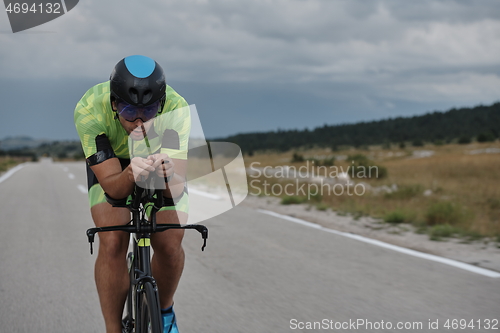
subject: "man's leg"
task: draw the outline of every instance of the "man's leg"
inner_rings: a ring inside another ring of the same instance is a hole
[[[95,265],[95,279],[107,333],[121,333],[121,319],[129,285],[129,280],[126,257],[129,241],[129,234],[124,232],[103,232],[99,234],[99,250]],[[116,208],[107,203],[101,203],[92,207],[91,211],[94,222],[97,227],[116,225],[124,225],[130,221],[130,211],[126,208]]]
[[[181,244],[185,230],[173,229],[152,235],[151,241],[154,250],[154,254],[152,260],[152,265],[153,275],[157,281],[160,297],[161,308],[165,309],[169,307],[173,304],[173,297],[178,285],[184,266],[184,252]],[[165,210],[157,213],[157,223],[176,223],[185,224],[187,220],[187,214],[182,212],[178,212],[174,210]]]

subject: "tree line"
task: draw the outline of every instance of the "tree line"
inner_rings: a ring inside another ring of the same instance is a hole
[[[340,146],[351,146],[358,147],[366,145],[382,144],[383,145],[398,144],[402,146],[406,144],[411,144],[418,146],[428,142],[439,144],[452,142],[467,143],[474,139],[480,141],[493,141],[500,137],[500,101],[489,106],[480,105],[472,108],[454,108],[446,112],[434,112],[412,117],[400,117],[375,121],[336,125],[325,125],[311,130],[307,129],[301,130],[280,130],[268,132],[259,132],[239,134],[215,140],[237,143],[245,153],[261,150],[272,150],[285,151],[301,147],[328,147],[335,150]]]

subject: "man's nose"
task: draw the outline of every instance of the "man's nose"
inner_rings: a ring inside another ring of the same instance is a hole
[[[134,122],[134,125],[138,127],[143,126],[144,123],[142,119],[141,118],[137,118]]]

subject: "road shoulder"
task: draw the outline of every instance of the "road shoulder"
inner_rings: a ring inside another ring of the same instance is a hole
[[[249,195],[241,204],[255,209],[262,209],[302,219],[306,221],[318,224],[324,227],[340,231],[347,232],[374,239],[398,246],[455,260],[500,272],[500,249],[498,243],[486,240],[474,241],[467,243],[459,239],[448,239],[441,241],[431,241],[428,235],[417,234],[413,226],[406,224],[391,225],[369,217],[361,217],[357,219],[350,216],[342,216],[330,210],[320,211],[315,208],[305,204],[295,205],[280,205],[280,198],[270,197],[257,197]]]

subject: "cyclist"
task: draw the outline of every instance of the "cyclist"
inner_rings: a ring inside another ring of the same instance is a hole
[[[124,58],[116,65],[108,81],[90,88],[77,104],[74,115],[75,124],[86,158],[91,215],[97,227],[126,224],[131,220],[128,208],[112,207],[106,199],[125,199],[132,193],[137,178],[155,173],[165,179],[166,187],[163,193],[168,205],[157,213],[157,223],[185,223],[187,219],[187,193],[185,189],[188,142],[190,127],[189,112],[184,112],[172,122],[168,140],[163,140],[150,156],[130,158],[128,139],[137,140],[142,138],[158,114],[168,114],[174,110],[188,107],[186,101],[166,83],[163,70],[152,58],[136,55]],[[130,236],[123,232],[99,233],[100,244],[95,266],[95,280],[107,333],[121,332],[121,318],[129,284],[129,277],[125,260]],[[157,280],[165,332],[178,333],[173,307],[173,299],[184,265],[184,252],[182,246],[183,230],[170,230],[152,235],[151,241],[154,251],[152,262],[153,274]]]

